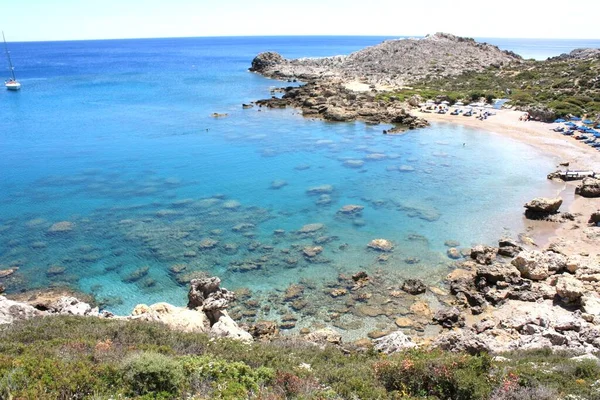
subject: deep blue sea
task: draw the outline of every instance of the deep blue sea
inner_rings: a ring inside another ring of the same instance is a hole
[[[270,89],[287,85],[247,72],[252,58],[261,51],[275,50],[287,57],[309,57],[345,54],[385,40],[379,37],[267,37],[259,38],[197,38],[26,43],[9,43],[17,75],[23,86],[21,92],[0,91],[0,269],[19,267],[17,272],[3,281],[9,293],[35,288],[66,285],[95,295],[104,307],[119,314],[129,313],[135,304],[163,301],[185,305],[187,280],[203,273],[219,275],[228,289],[249,288],[260,300],[281,294],[289,284],[301,282],[306,288],[305,295],[319,297],[325,288],[335,284],[339,275],[364,270],[395,287],[405,278],[418,276],[434,285],[449,271],[444,241],[455,240],[463,247],[476,243],[493,243],[502,235],[515,236],[526,229],[521,217],[523,203],[532,197],[556,191],[544,178],[556,161],[526,145],[489,133],[457,126],[439,125],[398,136],[381,135],[386,127],[357,123],[328,123],[304,118],[294,110],[242,109],[242,104],[270,96]],[[584,46],[599,46],[600,42],[487,40],[528,57],[543,58]],[[390,239],[396,247],[388,260],[365,246],[376,237]],[[257,317],[274,318],[294,310],[283,304],[261,310]],[[362,213],[350,218],[337,212],[348,203],[364,206]],[[314,260],[303,256],[304,246],[323,246],[323,251]],[[298,232],[307,224],[321,224],[314,233]],[[361,168],[349,168],[347,160],[365,161]],[[228,114],[216,119],[212,113]]]

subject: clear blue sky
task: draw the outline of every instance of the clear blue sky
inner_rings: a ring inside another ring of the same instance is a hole
[[[275,0],[35,0],[0,0],[0,27],[11,41],[69,40],[84,39],[210,36],[267,35],[374,35],[397,36],[410,35],[419,36],[440,31],[471,37],[558,38],[579,38],[600,39],[600,0],[575,0],[560,3],[549,0],[480,0],[476,1],[430,0],[310,0],[295,1]]]

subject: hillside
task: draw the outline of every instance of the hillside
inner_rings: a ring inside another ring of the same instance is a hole
[[[307,58],[287,60],[275,53],[263,53],[254,60],[250,70],[272,77],[291,79],[297,78],[304,80],[331,77],[336,77],[345,80],[360,80],[366,83],[395,87],[399,87],[418,80],[438,78],[459,75],[467,71],[481,71],[490,66],[498,67],[513,62],[520,62],[521,58],[516,54],[499,50],[496,46],[444,33],[437,33],[418,39],[411,38],[386,41],[378,45],[366,48],[346,56],[340,56],[321,58]]]

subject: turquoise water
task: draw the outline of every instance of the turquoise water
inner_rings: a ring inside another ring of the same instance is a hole
[[[291,283],[303,282],[316,296],[341,275],[365,270],[393,287],[407,277],[418,276],[432,284],[439,282],[449,268],[444,241],[457,240],[463,248],[475,243],[493,243],[503,234],[515,235],[523,231],[522,204],[531,197],[555,192],[544,176],[556,162],[521,143],[492,134],[455,126],[439,125],[398,136],[381,135],[387,127],[353,123],[329,123],[302,118],[295,110],[242,109],[241,104],[269,96],[271,88],[283,84],[246,72],[253,56],[263,50],[276,50],[289,57],[343,54],[380,42],[382,38],[211,38],[39,43],[18,43],[11,47],[23,89],[18,93],[0,91],[0,269],[19,266],[18,272],[3,281],[8,292],[67,285],[95,295],[105,308],[120,314],[129,313],[135,304],[163,301],[185,305],[187,280],[200,272],[219,275],[228,289],[250,288],[260,299],[282,291]],[[389,238],[396,246],[388,261],[365,246],[375,238]],[[361,216],[345,217],[336,211],[348,203],[364,206]],[[303,247],[321,245],[324,251],[313,259],[302,256]],[[313,234],[297,233],[304,225],[318,223],[324,226]],[[331,184],[327,195],[309,193],[311,188]],[[267,312],[271,318],[290,310],[282,306]],[[348,160],[363,160],[361,168],[348,167]],[[229,114],[225,117],[212,118],[213,112]]]

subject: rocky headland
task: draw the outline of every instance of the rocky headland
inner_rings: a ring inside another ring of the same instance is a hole
[[[425,78],[429,79],[459,75],[465,72],[481,71],[490,66],[499,67],[508,63],[521,61],[521,57],[513,53],[499,50],[496,46],[445,33],[438,33],[418,39],[411,38],[407,39],[388,40],[378,45],[366,48],[346,56],[339,56],[320,58],[305,58],[289,60],[274,52],[261,53],[253,60],[250,70],[272,78],[289,80],[296,79],[303,81],[310,81],[336,78],[344,82],[358,81],[365,84],[394,88],[402,87]]]

